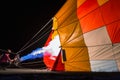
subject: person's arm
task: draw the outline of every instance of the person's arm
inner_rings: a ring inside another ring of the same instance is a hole
[[[7,57],[9,61],[12,61],[9,56],[9,54],[6,54]]]

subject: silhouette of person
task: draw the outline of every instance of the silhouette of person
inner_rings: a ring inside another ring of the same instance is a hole
[[[0,64],[1,68],[5,70],[5,68],[11,64],[13,60],[10,58],[10,56],[11,50],[9,48],[6,53],[5,51],[5,53],[1,55],[0,62]]]

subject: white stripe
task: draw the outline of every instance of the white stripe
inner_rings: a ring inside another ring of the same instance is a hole
[[[107,27],[101,27],[101,28],[94,30],[84,34],[84,36],[85,42],[88,47],[88,51],[90,59],[90,60],[92,71],[100,71],[98,72],[103,71],[107,72],[116,71],[120,71],[117,69],[120,69],[120,44],[112,45],[112,43],[109,36],[107,31],[106,28]]]
[[[60,51],[60,40],[58,35],[56,36],[55,36],[53,40],[49,42],[49,45],[45,47],[43,47],[44,50],[49,52],[49,54],[50,52],[52,56],[58,56],[58,55]]]
[[[98,60],[100,61],[97,60],[95,61],[90,61],[91,65],[91,68],[93,72],[117,72],[118,70],[116,63],[114,60]]]

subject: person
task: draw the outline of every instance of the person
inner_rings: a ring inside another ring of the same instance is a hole
[[[20,58],[19,54],[16,54],[12,62],[16,67],[21,67],[20,64]]]
[[[9,66],[12,62],[13,61],[10,57],[11,50],[9,48],[6,53],[5,51],[5,53],[1,55],[0,62],[0,67],[5,70],[6,67]]]

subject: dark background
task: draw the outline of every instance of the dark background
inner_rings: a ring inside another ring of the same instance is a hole
[[[14,52],[16,53],[17,52],[39,31],[42,27],[40,26],[44,26],[57,12],[65,2],[67,0],[41,0],[37,1],[32,1],[24,2],[16,1],[18,2],[12,1],[5,1],[0,2],[0,20],[0,49],[5,50],[10,49]],[[39,47],[43,46],[44,43],[47,38],[47,35],[44,39],[43,37],[41,41],[40,39],[39,45],[38,43],[32,46],[32,49],[28,48],[27,51],[32,51],[30,50],[37,48],[35,47]],[[36,40],[31,41],[33,42]]]

